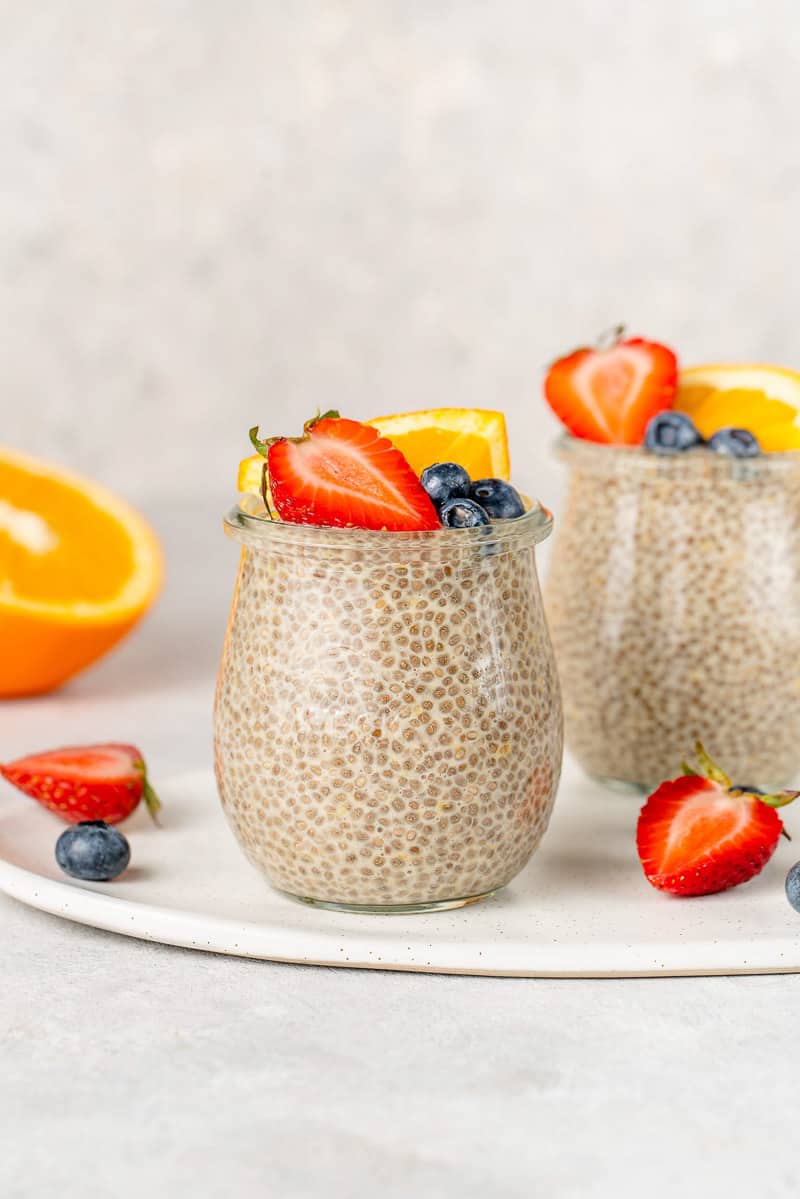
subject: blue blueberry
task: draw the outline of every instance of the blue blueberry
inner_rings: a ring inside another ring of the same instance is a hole
[[[785,889],[788,901],[795,910],[800,912],[800,862],[796,862],[788,871],[785,882]]]
[[[79,822],[62,833],[56,844],[55,855],[58,864],[65,873],[77,879],[92,881],[110,881],[122,873],[130,862],[130,846],[125,836],[114,827],[101,820]]]
[[[469,498],[458,497],[446,500],[439,509],[440,518],[444,527],[457,528],[475,527],[489,524],[489,516],[483,507]]]
[[[752,458],[761,455],[761,447],[755,436],[749,430],[729,427],[717,430],[708,441],[708,448],[717,453],[740,458]]]
[[[456,463],[436,463],[424,469],[419,481],[437,508],[450,498],[465,497],[469,496],[470,480],[469,475],[465,469]]]
[[[519,494],[512,485],[502,480],[494,478],[487,478],[476,481],[472,484],[469,492],[470,498],[481,506],[487,513],[491,519],[513,519],[524,514],[525,508]]]
[[[645,448],[654,453],[664,455],[677,454],[701,445],[703,440],[691,419],[686,414],[670,410],[659,413],[650,420],[646,430],[644,444]]]

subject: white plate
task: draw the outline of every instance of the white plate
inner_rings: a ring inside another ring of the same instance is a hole
[[[738,889],[702,899],[678,900],[656,893],[643,879],[633,844],[638,800],[601,789],[568,765],[549,832],[527,870],[499,896],[468,908],[435,914],[403,916],[345,915],[307,907],[274,893],[241,856],[219,808],[212,774],[206,771],[183,775],[160,787],[165,806],[163,826],[156,830],[141,811],[127,825],[133,864],[124,877],[112,884],[81,884],[66,879],[54,864],[53,845],[63,825],[26,798],[4,790],[0,818],[0,889],[33,907],[93,926],[144,939],[240,956],[323,965],[491,975],[591,977],[800,971],[800,916],[789,907],[783,892],[784,874],[798,852],[784,840],[761,876]]]

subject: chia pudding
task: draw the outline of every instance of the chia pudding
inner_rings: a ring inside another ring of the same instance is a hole
[[[482,528],[393,533],[286,524],[235,508],[226,521],[227,531],[244,546],[218,685],[215,718],[216,772],[224,810],[244,853],[275,887],[310,902],[358,910],[414,910],[458,906],[503,887],[524,867],[546,830],[559,778],[562,746],[560,693],[536,575],[535,545],[550,533],[552,518],[538,506],[517,519]]]
[[[800,454],[782,453],[740,460],[698,449],[672,457],[659,457],[637,448],[602,445],[566,437],[559,444],[560,455],[570,468],[568,499],[555,542],[546,591],[549,619],[562,682],[568,747],[591,776],[649,787],[676,774],[698,739],[739,783],[783,785],[800,770]]]

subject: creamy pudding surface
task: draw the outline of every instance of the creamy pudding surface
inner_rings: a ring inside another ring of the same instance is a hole
[[[224,810],[250,861],[277,887],[295,896],[331,905],[382,909],[455,905],[502,887],[523,868],[546,830],[559,778],[562,743],[560,694],[536,576],[534,544],[549,532],[550,518],[539,509],[491,528],[404,534],[280,525],[236,512],[228,519],[228,531],[245,545],[219,681],[216,708],[216,769]]]
[[[642,451],[563,439],[560,453],[571,469],[567,504],[559,525],[545,594],[562,684],[568,746],[590,775],[649,787],[677,774],[698,738],[739,784],[785,784],[800,768],[800,456],[789,453],[739,460],[701,450],[660,458]]]

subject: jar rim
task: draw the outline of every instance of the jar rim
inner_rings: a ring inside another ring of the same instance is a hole
[[[575,437],[564,432],[554,441],[554,452],[561,461],[599,474],[626,471],[647,473],[670,474],[678,478],[688,472],[715,472],[721,476],[735,475],[748,478],[778,474],[800,469],[800,451],[765,452],[754,458],[737,458],[709,451],[703,447],[669,455],[657,455],[638,445],[612,445]]]
[[[224,530],[235,540],[255,548],[306,548],[375,550],[379,547],[408,551],[437,549],[446,553],[460,550],[472,545],[512,548],[522,544],[535,545],[545,540],[553,529],[553,514],[536,501],[521,517],[507,520],[492,521],[490,525],[464,529],[444,529],[401,531],[375,530],[361,528],[308,525],[270,519],[260,499],[254,495],[241,497],[239,503],[233,506],[224,517]]]

